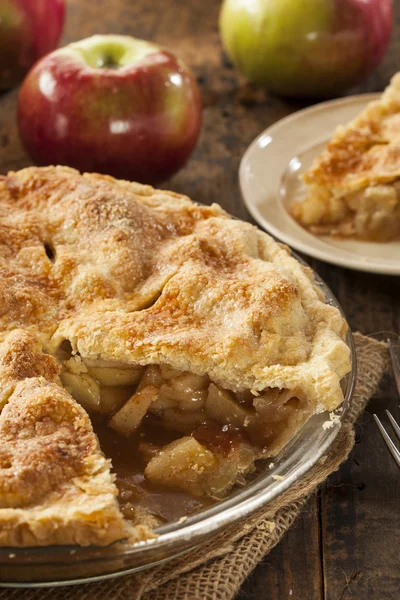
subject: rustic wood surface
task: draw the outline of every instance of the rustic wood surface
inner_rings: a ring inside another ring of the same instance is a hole
[[[380,438],[371,416],[372,411],[383,412],[383,406],[389,406],[395,415],[400,416],[393,388],[388,385],[372,402],[357,427],[358,441],[350,458],[309,503],[302,516],[279,544],[246,581],[238,598],[242,600],[394,600],[400,597],[399,565],[400,561],[400,476]],[[205,203],[218,202],[231,213],[241,218],[251,220],[241,200],[238,184],[238,168],[241,156],[252,139],[270,124],[305,105],[270,97],[265,92],[253,89],[231,68],[222,51],[217,26],[219,3],[215,0],[96,0],[70,0],[64,42],[71,41],[97,33],[123,33],[154,40],[176,51],[192,67],[201,89],[205,107],[202,137],[195,153],[185,168],[165,186]],[[359,273],[339,268],[310,259],[312,265],[328,283],[340,301],[353,329],[366,333],[388,330],[399,332],[400,301],[400,278]],[[0,100],[0,168],[2,172],[30,164],[19,145],[15,119],[15,91]],[[400,69],[400,5],[396,2],[396,22],[391,47],[382,65],[365,83],[349,93],[381,91],[393,73]]]

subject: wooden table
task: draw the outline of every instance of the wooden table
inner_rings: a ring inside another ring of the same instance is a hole
[[[382,412],[382,395],[373,401],[357,427],[357,443],[349,459],[308,504],[303,514],[282,541],[258,567],[242,588],[239,600],[394,600],[400,597],[399,555],[400,541],[400,476],[380,438],[371,416],[374,411]],[[262,91],[252,89],[234,72],[222,51],[217,24],[219,1],[209,0],[70,0],[64,42],[80,39],[95,33],[122,33],[153,40],[175,50],[193,69],[202,92],[205,107],[203,133],[196,152],[185,168],[165,186],[207,204],[218,202],[231,213],[243,219],[251,220],[241,200],[238,184],[238,170],[240,159],[247,146],[264,128],[305,105],[272,98]],[[310,263],[328,283],[340,301],[353,329],[366,333],[387,330],[399,332],[400,298],[400,278],[365,274],[339,268],[311,259]],[[19,145],[14,120],[14,100],[12,96],[2,99],[0,110],[0,169],[17,168],[28,163]],[[381,91],[393,73],[400,69],[400,28],[396,22],[391,47],[383,64],[368,81],[350,93]],[[398,404],[393,396],[383,400],[399,418]],[[396,4],[396,17],[400,20],[400,6]]]

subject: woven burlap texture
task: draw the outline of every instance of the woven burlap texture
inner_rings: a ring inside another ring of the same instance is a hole
[[[243,522],[235,524],[206,544],[187,554],[163,565],[136,574],[102,582],[77,586],[32,590],[0,589],[0,600],[219,600],[230,600],[235,596],[242,583],[255,567],[278,542],[300,513],[308,498],[327,477],[336,470],[347,457],[354,444],[353,424],[364,409],[368,401],[375,391],[386,367],[388,358],[386,345],[356,333],[354,337],[357,352],[358,372],[356,387],[347,416],[335,441],[326,455],[299,481],[286,492]]]

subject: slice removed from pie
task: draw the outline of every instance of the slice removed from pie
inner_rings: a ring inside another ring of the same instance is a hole
[[[400,238],[400,74],[396,74],[379,100],[370,103],[349,125],[339,127],[321,155],[317,157],[313,166],[301,176],[307,187],[305,199],[294,203],[290,210],[295,219],[311,232],[320,235],[330,235],[376,241],[387,241]]]
[[[0,414],[0,546],[18,547],[52,545],[56,544],[105,545],[128,538],[132,541],[142,540],[152,536],[145,527],[134,527],[122,518],[117,501],[117,490],[110,472],[110,464],[101,451],[87,414],[55,380],[59,367],[52,357],[40,353],[36,339],[25,332],[15,330],[2,344],[0,350],[0,366],[3,384],[7,379],[9,394]]]

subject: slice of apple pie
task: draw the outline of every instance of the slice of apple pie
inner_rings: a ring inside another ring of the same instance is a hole
[[[231,218],[218,206],[202,207],[177,194],[93,174],[82,175],[66,167],[28,168],[0,180],[0,545],[105,544],[122,539],[143,540],[152,535],[149,527],[160,521],[142,505],[144,492],[176,500],[178,493],[191,498],[221,498],[255,468],[255,460],[276,454],[312,414],[337,407],[343,400],[340,379],[350,370],[349,349],[344,341],[347,326],[337,309],[326,304],[310,270],[302,266],[286,249],[251,225]],[[110,473],[109,457],[113,461],[119,493]]]
[[[314,234],[331,235],[377,241],[387,241],[400,238],[400,74],[396,74],[379,100],[372,102],[348,125],[339,127],[323,152],[315,161],[311,169],[304,173],[302,177],[308,188],[305,200],[294,203],[291,208],[291,215]]]

